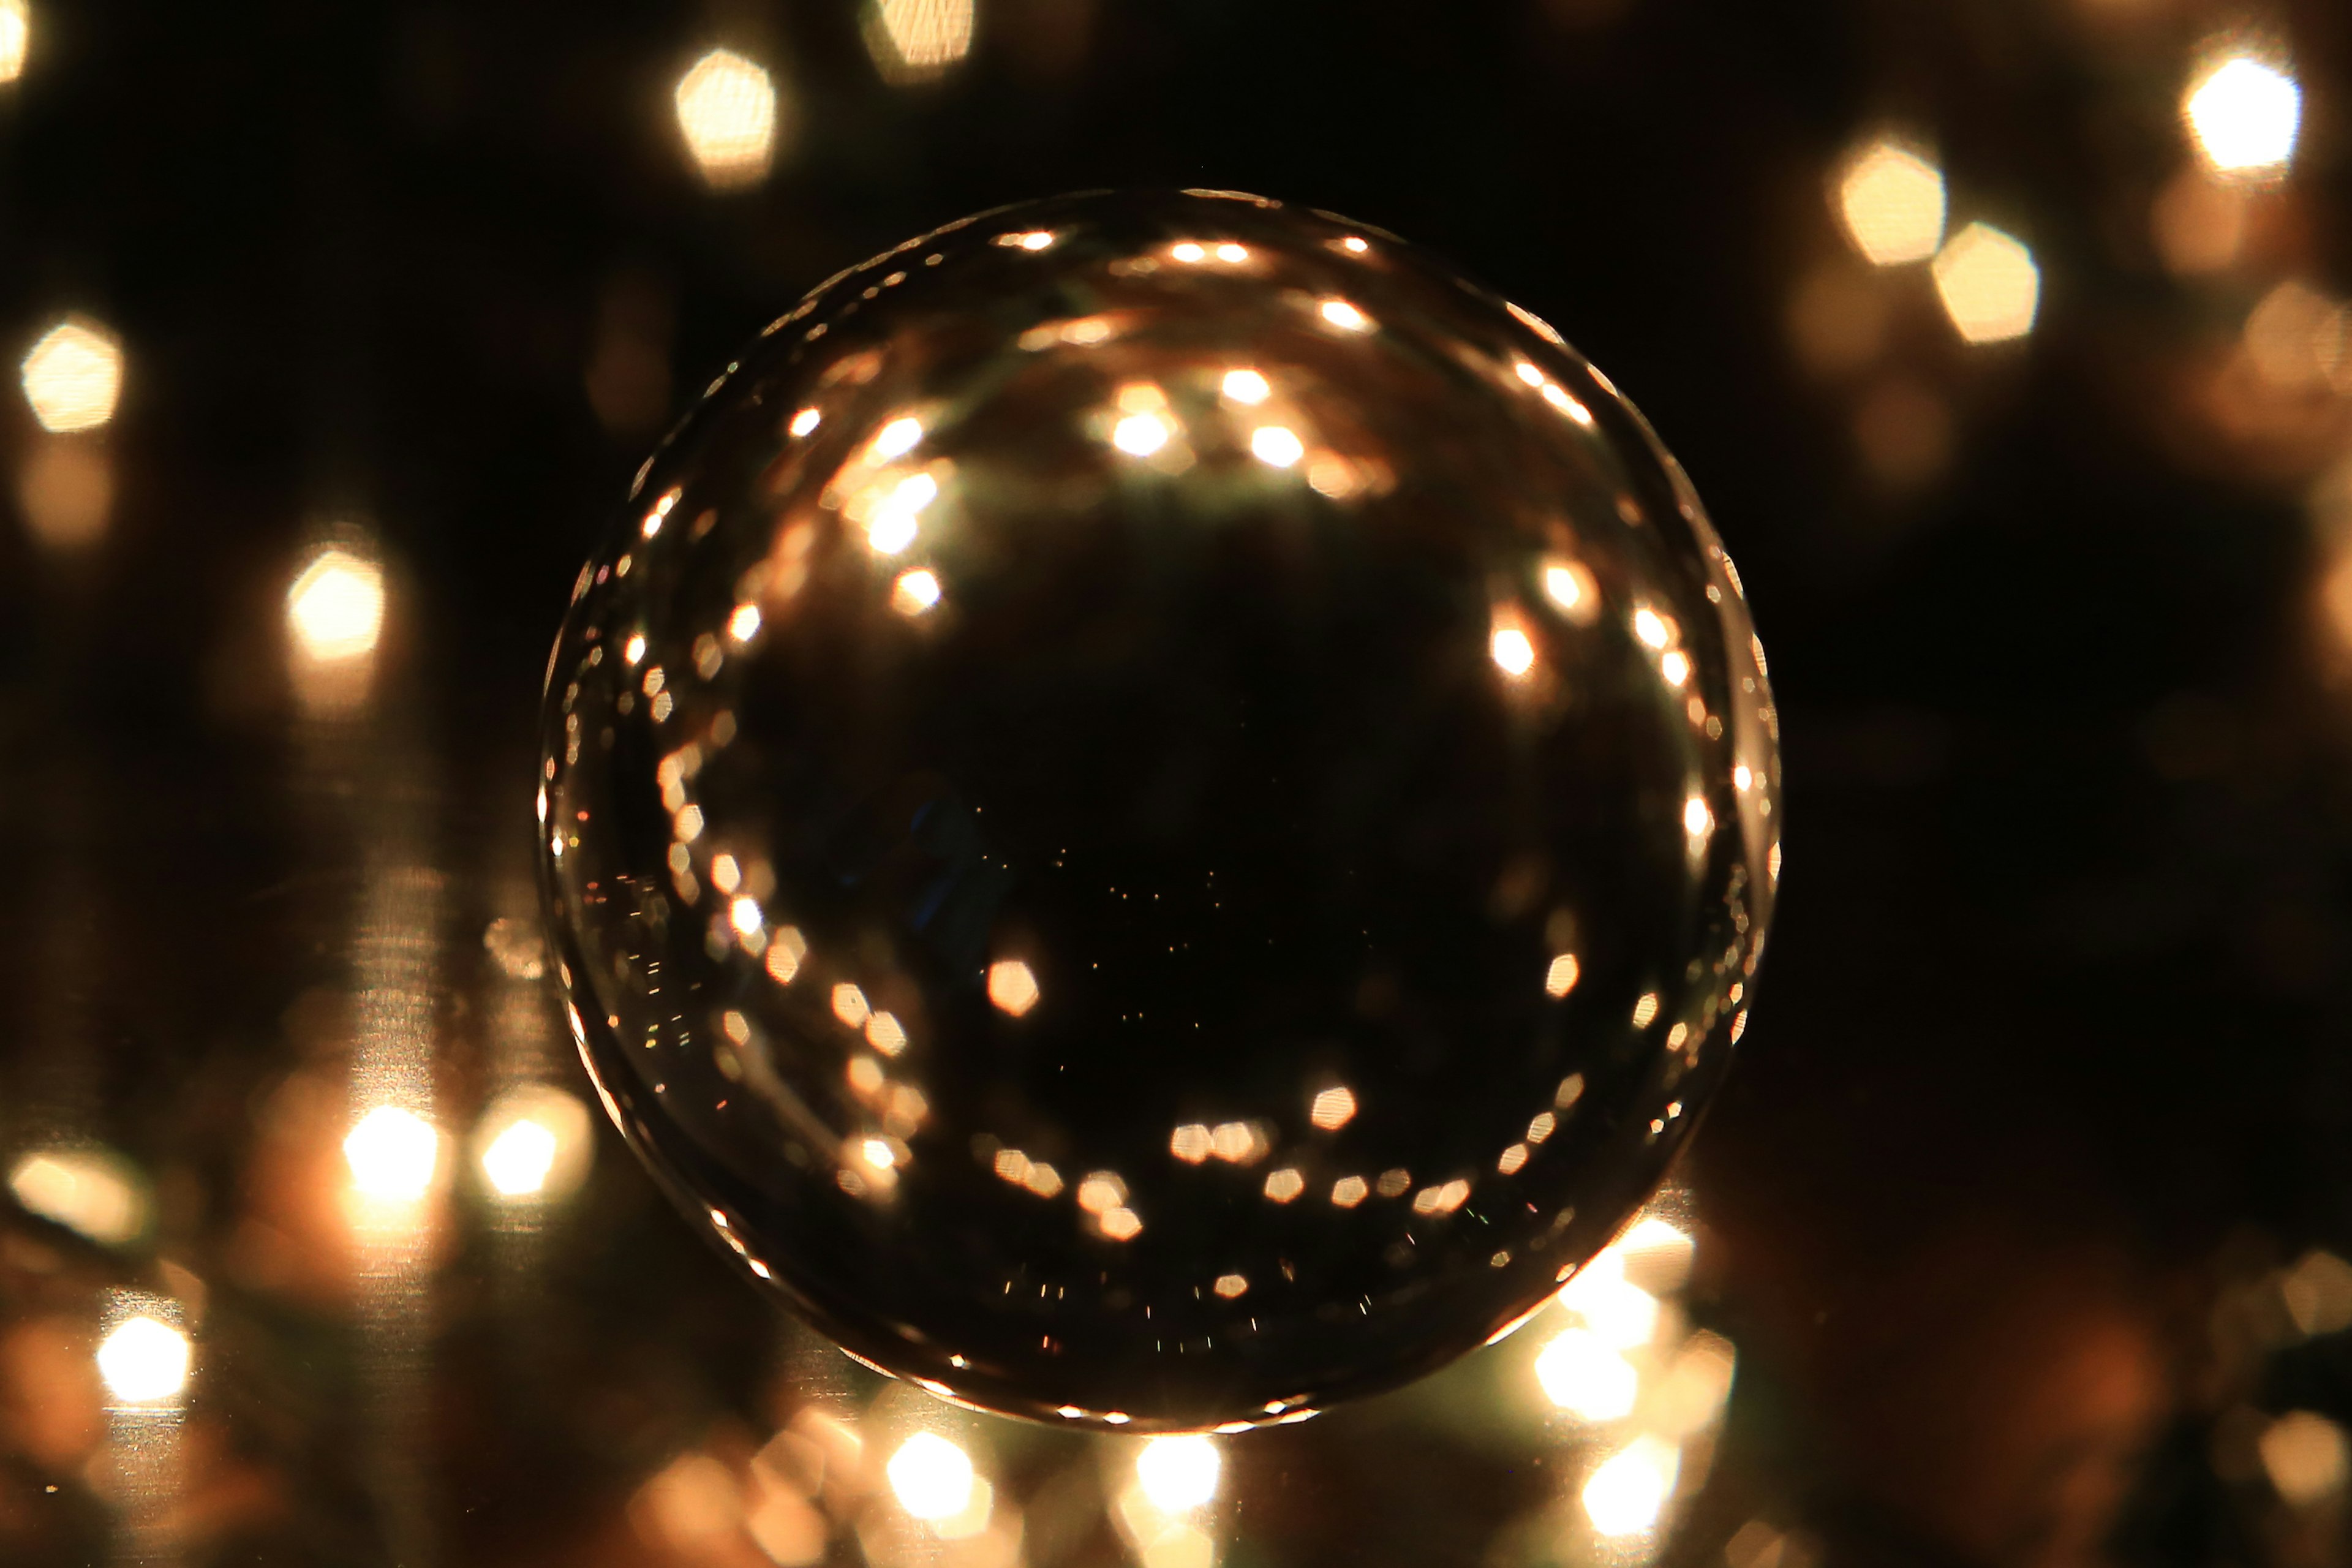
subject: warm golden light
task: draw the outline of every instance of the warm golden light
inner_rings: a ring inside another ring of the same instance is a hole
[[[1369,330],[1372,323],[1357,307],[1344,300],[1328,298],[1318,305],[1318,314],[1325,322],[1342,331],[1360,332]]]
[[[941,588],[936,574],[928,569],[914,569],[901,574],[894,584],[891,601],[894,609],[903,616],[915,616],[926,613],[938,604],[941,595]]]
[[[899,481],[874,509],[867,530],[868,543],[878,554],[898,554],[912,543],[918,530],[918,518],[938,495],[938,483],[929,473],[916,473]]]
[[[593,1152],[590,1111],[577,1098],[550,1085],[527,1084],[500,1094],[485,1110],[471,1138],[476,1162],[493,1196],[518,1202],[557,1198],[574,1191],[585,1175]]]
[[[21,364],[21,389],[41,426],[55,434],[93,429],[107,423],[114,415],[122,380],[122,354],[119,342],[106,328],[82,318],[71,317],[53,327],[36,342]]]
[[[288,590],[287,609],[289,622],[298,651],[316,664],[341,663],[367,656],[376,648],[383,617],[385,595],[381,566],[349,549],[331,545],[316,553]]]
[[[1679,1449],[1675,1446],[1647,1436],[1637,1438],[1598,1468],[1586,1482],[1580,1498],[1598,1534],[1612,1537],[1632,1534],[1650,1528],[1657,1522],[1672,1493],[1679,1470]]]
[[[559,1148],[555,1133],[534,1120],[521,1119],[511,1123],[484,1152],[479,1163],[494,1193],[508,1197],[535,1195],[542,1189]]]
[[[1251,451],[1259,460],[1276,468],[1287,468],[1297,464],[1306,453],[1304,444],[1294,431],[1283,426],[1265,426],[1254,430],[1251,440]]]
[[[2241,54],[2219,61],[2198,79],[2184,97],[2183,112],[2200,153],[2212,168],[2222,173],[2249,173],[2283,168],[2291,158],[2299,128],[2302,93],[2294,79],[2279,68]]]
[[[1320,1090],[1314,1098],[1310,1109],[1310,1121],[1315,1127],[1326,1131],[1337,1130],[1350,1121],[1358,1112],[1357,1100],[1351,1090],[1344,1086],[1336,1086]]]
[[[894,1493],[906,1512],[924,1521],[950,1519],[963,1511],[971,1500],[976,1479],[971,1460],[962,1448],[944,1437],[925,1431],[909,1437],[889,1459],[885,1470]]]
[[[772,79],[765,68],[740,55],[723,48],[710,51],[695,63],[679,80],[674,95],[677,120],[688,150],[705,184],[717,190],[737,189],[759,183],[770,171],[776,136],[778,100]]]
[[[95,1149],[55,1149],[25,1155],[8,1175],[8,1188],[24,1209],[102,1245],[115,1246],[131,1240],[145,1228],[147,1204],[133,1171],[122,1161]]]
[[[1554,957],[1548,968],[1545,984],[1547,994],[1556,998],[1567,995],[1575,986],[1580,975],[1580,966],[1576,954],[1563,952]]]
[[[193,1356],[188,1337],[181,1331],[151,1316],[131,1317],[112,1330],[100,1343],[95,1356],[101,1378],[117,1399],[131,1404],[154,1404],[173,1399],[186,1388]]]
[[[1660,1308],[1654,1297],[1625,1279],[1623,1253],[1613,1247],[1601,1252],[1577,1272],[1557,1295],[1560,1304],[1580,1318],[1598,1342],[1614,1350],[1625,1350],[1646,1344],[1656,1331]]]
[[[971,49],[974,27],[974,0],[872,0],[864,28],[869,51],[885,78],[895,82],[910,82],[934,78],[965,58]]]
[[[1298,1196],[1305,1187],[1304,1178],[1297,1169],[1285,1167],[1270,1173],[1265,1179],[1262,1191],[1266,1198],[1277,1204],[1287,1204]]]
[[[1639,1375],[1634,1366],[1608,1343],[1589,1330],[1570,1328],[1553,1339],[1538,1356],[1534,1369],[1540,1387],[1553,1405],[1581,1419],[1595,1422],[1615,1421],[1632,1413],[1639,1394]]]
[[[365,1197],[410,1202],[422,1197],[430,1187],[438,1159],[438,1135],[433,1126],[413,1111],[396,1106],[379,1106],[360,1119],[344,1141],[343,1149],[355,1187]]]
[[[37,443],[25,459],[18,475],[17,496],[28,532],[44,547],[63,551],[79,550],[95,542],[104,532],[114,496],[114,478],[103,448],[90,441],[68,436]]]
[[[815,430],[822,422],[822,415],[819,409],[813,406],[802,408],[795,413],[787,426],[789,434],[795,437],[804,437]]]
[[[1178,1514],[1204,1506],[1215,1497],[1221,1478],[1222,1459],[1213,1440],[1202,1435],[1158,1436],[1146,1443],[1136,1461],[1137,1479],[1147,1499],[1164,1514]]]
[[[1536,658],[1534,647],[1525,632],[1517,626],[1507,626],[1495,629],[1490,639],[1490,656],[1494,664],[1507,676],[1516,679],[1526,676],[1533,667]]]
[[[1233,369],[1226,373],[1221,384],[1222,395],[1228,401],[1252,406],[1264,403],[1272,392],[1265,376],[1255,369]]]
[[[925,432],[921,422],[914,416],[903,416],[887,423],[874,438],[868,449],[876,461],[884,461],[902,456],[920,442]]]
[[[1150,414],[1134,414],[1122,418],[1116,425],[1112,437],[1113,446],[1132,456],[1149,456],[1159,451],[1168,443],[1170,433],[1167,425],[1159,417]]]
[[[29,37],[29,7],[26,0],[0,0],[0,83],[16,81],[22,74],[28,52]]]
[[[1856,249],[1874,265],[1890,266],[1924,260],[1935,254],[1943,236],[1947,207],[1945,182],[1939,168],[1919,153],[1893,141],[1879,141],[1864,149],[1846,163],[1837,182],[1837,210]]]
[[[990,966],[987,976],[987,993],[992,1005],[1015,1018],[1024,1016],[1035,1005],[1040,997],[1040,988],[1030,967],[1022,960],[999,960]]]
[[[2032,331],[2038,303],[2040,275],[2029,247],[2010,235],[1982,223],[1970,223],[1942,248],[1931,265],[1935,287],[1949,318],[1965,341],[1979,345],[2015,339]]]
[[[1590,620],[1598,608],[1598,590],[1587,569],[1572,562],[1556,561],[1544,566],[1542,576],[1542,586],[1546,597],[1572,621],[1580,623]]]
[[[1370,1191],[1368,1184],[1360,1175],[1350,1175],[1335,1182],[1331,1193],[1331,1201],[1335,1206],[1352,1208],[1363,1202]]]

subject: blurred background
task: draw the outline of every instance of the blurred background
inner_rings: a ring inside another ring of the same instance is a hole
[[[2334,1564],[2352,1557],[2352,11],[2310,0],[2233,7],[2201,0],[883,0],[164,5],[0,0],[0,1560],[14,1564],[1287,1566]],[[659,1202],[592,1104],[544,994],[525,837],[540,674],[572,574],[653,442],[746,337],[835,269],[976,207],[1076,187],[1236,187],[1342,212],[1425,243],[1556,323],[1644,409],[1695,477],[1747,577],[1785,712],[1789,870],[1747,1055],[1675,1189],[1526,1331],[1423,1385],[1276,1433],[1120,1443],[977,1418],[865,1373],[741,1289]]]

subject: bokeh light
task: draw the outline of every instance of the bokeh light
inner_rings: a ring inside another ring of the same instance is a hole
[[[149,1208],[142,1182],[127,1162],[95,1148],[58,1148],[27,1153],[10,1171],[7,1186],[23,1208],[102,1245],[121,1245],[136,1237],[145,1227]]]
[[[719,47],[703,56],[680,79],[674,95],[679,128],[702,180],[713,190],[733,190],[759,184],[771,170],[778,128],[778,95],[771,74],[758,63],[732,51]]]
[[[429,1191],[438,1161],[439,1135],[431,1124],[412,1110],[386,1104],[368,1111],[356,1122],[342,1145],[355,1190],[366,1197],[395,1201],[415,1201]]]
[[[110,422],[115,411],[122,380],[122,352],[114,335],[100,324],[80,317],[70,317],[54,326],[34,344],[21,364],[21,389],[41,426],[54,434],[90,430]]]
[[[884,79],[901,84],[933,79],[964,58],[971,47],[975,21],[973,0],[870,0],[863,28],[870,54]]]
[[[1890,139],[1869,143],[1848,159],[1836,181],[1836,208],[1845,230],[1857,249],[1874,265],[1891,266],[1924,260],[1934,255],[1943,237],[1947,207],[1946,184],[1938,167],[1919,151]]]
[[[306,659],[323,664],[348,662],[372,654],[378,643],[384,609],[383,570],[373,561],[347,548],[330,546],[315,554],[289,587],[287,599],[288,620],[298,650]]]
[[[2183,100],[2183,113],[2200,153],[2212,168],[2224,173],[2249,174],[2283,168],[2292,156],[2301,120],[2302,92],[2294,78],[2277,67],[2246,55],[2236,53],[2213,65],[2192,83]]]
[[[970,1458],[960,1446],[934,1433],[923,1432],[909,1437],[888,1460],[885,1472],[900,1506],[912,1517],[926,1521],[946,1521],[962,1512],[971,1500],[976,1479]]]
[[[30,17],[27,0],[0,0],[0,82],[13,82],[22,75],[29,48]]]
[[[188,1384],[193,1348],[184,1331],[152,1316],[131,1317],[113,1329],[101,1342],[96,1353],[98,1368],[107,1387],[119,1400],[133,1404],[157,1404],[177,1397]]]
[[[1580,1500],[1596,1532],[1606,1537],[1625,1536],[1649,1529],[1657,1523],[1672,1493],[1679,1473],[1680,1451],[1675,1445],[1643,1435],[1601,1463],[1591,1475],[1580,1492]]]
[[[1961,338],[1972,344],[1989,344],[2024,336],[2033,326],[2039,300],[2040,274],[2029,247],[2007,233],[1983,223],[1970,223],[1935,256],[1933,279],[1947,313]]]
[[[1198,1434],[1156,1437],[1147,1442],[1136,1458],[1137,1479],[1150,1504],[1166,1513],[1180,1513],[1206,1505],[1217,1493],[1223,1461],[1213,1439]]]
[[[530,1084],[509,1090],[491,1102],[478,1125],[473,1139],[476,1161],[493,1196],[510,1202],[549,1201],[570,1194],[585,1176],[593,1152],[592,1120],[588,1108],[575,1097],[550,1085]]]

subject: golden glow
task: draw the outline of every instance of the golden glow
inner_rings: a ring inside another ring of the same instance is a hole
[[[1556,998],[1564,997],[1574,988],[1580,975],[1580,966],[1576,954],[1563,952],[1555,956],[1548,968],[1545,984],[1547,994]]]
[[[626,641],[624,647],[625,662],[634,668],[642,658],[646,647],[646,640],[642,634],[633,634]]]
[[[755,898],[746,895],[735,898],[729,906],[729,921],[740,936],[749,936],[761,931],[763,921],[763,911]]]
[[[1678,650],[1670,650],[1663,656],[1660,664],[1662,677],[1669,686],[1678,689],[1685,685],[1689,677],[1691,667],[1688,658]]]
[[[885,1056],[895,1057],[904,1052],[908,1042],[903,1026],[892,1013],[877,1010],[866,1021],[865,1031],[867,1042]]]
[[[411,1202],[423,1197],[431,1186],[439,1154],[439,1134],[429,1122],[407,1109],[386,1105],[371,1110],[356,1122],[342,1146],[356,1191],[370,1198]]]
[[[190,1341],[181,1330],[148,1315],[131,1317],[110,1331],[97,1349],[96,1360],[102,1381],[118,1400],[132,1404],[156,1404],[175,1398],[187,1387],[192,1358]]]
[[[1525,631],[1515,626],[1503,626],[1493,631],[1490,640],[1490,657],[1496,667],[1511,679],[1518,679],[1528,674],[1535,663],[1535,649]]]
[[[1335,1206],[1352,1208],[1363,1202],[1370,1190],[1368,1184],[1360,1175],[1349,1175],[1335,1183],[1331,1192],[1331,1201]]]
[[[1645,993],[1638,998],[1632,1014],[1632,1024],[1636,1028],[1645,1028],[1656,1018],[1659,1006],[1659,998],[1655,993]]]
[[[1248,260],[1249,253],[1245,247],[1234,242],[1223,242],[1215,247],[1215,255],[1218,260],[1229,264],[1240,264]]]
[[[1181,263],[1192,264],[1202,262],[1207,257],[1204,247],[1196,242],[1179,242],[1171,247],[1171,254],[1172,258]]]
[[[1284,426],[1265,426],[1256,428],[1252,434],[1251,447],[1254,457],[1275,468],[1288,468],[1298,462],[1305,453],[1304,444],[1295,432]]]
[[[917,533],[919,515],[938,497],[938,483],[929,473],[917,473],[900,479],[874,509],[868,525],[868,542],[878,554],[897,554],[911,544]]]
[[[1165,423],[1157,416],[1150,414],[1131,414],[1118,420],[1113,431],[1112,443],[1120,450],[1133,456],[1150,456],[1160,450],[1168,443],[1170,432]]]
[[[1334,1131],[1345,1125],[1354,1118],[1358,1110],[1358,1103],[1351,1090],[1347,1086],[1336,1086],[1318,1091],[1311,1103],[1309,1119],[1314,1126],[1323,1131]]]
[[[1412,1207],[1415,1213],[1424,1215],[1449,1214],[1458,1210],[1469,1194],[1469,1186],[1466,1181],[1456,1179],[1436,1185],[1427,1187],[1415,1194]]]
[[[1039,230],[999,235],[992,243],[1002,247],[1021,249],[1034,253],[1051,247],[1058,237],[1050,231]]]
[[[1574,1275],[1557,1295],[1561,1305],[1579,1317],[1599,1342],[1615,1350],[1631,1349],[1647,1344],[1656,1331],[1660,1312],[1656,1299],[1625,1278],[1625,1255],[1614,1247],[1599,1254]]]
[[[1656,1524],[1672,1495],[1679,1470],[1679,1449],[1674,1445],[1646,1436],[1639,1437],[1597,1468],[1581,1490],[1580,1499],[1596,1531],[1605,1537],[1624,1536],[1646,1530]]]
[[[2329,1418],[2310,1411],[2294,1411],[2272,1421],[2257,1441],[2257,1449],[2264,1472],[2281,1497],[2291,1504],[2306,1508],[2344,1491],[2351,1465],[2345,1431]]]
[[[853,1028],[861,1027],[871,1012],[870,1005],[861,989],[854,984],[841,982],[833,988],[830,1000],[833,1012],[842,1023]]]
[[[859,1155],[866,1163],[877,1170],[888,1170],[896,1164],[895,1152],[887,1142],[880,1138],[868,1138],[862,1141],[859,1146]]]
[[[1179,1160],[1191,1164],[1198,1164],[1206,1161],[1214,1151],[1213,1135],[1205,1124],[1190,1123],[1178,1126],[1171,1133],[1170,1144],[1171,1152]]]
[[[936,1434],[923,1432],[909,1437],[888,1460],[885,1472],[900,1506],[914,1518],[926,1521],[948,1520],[962,1512],[971,1500],[976,1479],[971,1459],[960,1446]]]
[[[2221,60],[2200,77],[2184,96],[2183,113],[2200,153],[2211,168],[2223,173],[2251,173],[2284,167],[2292,155],[2299,128],[2302,94],[2294,78],[2277,68],[2242,54]]]
[[[1531,1144],[1541,1144],[1556,1131],[1557,1120],[1552,1112],[1544,1110],[1530,1120],[1526,1134],[1526,1141]]]
[[[1633,1411],[1639,1394],[1639,1375],[1633,1365],[1610,1345],[1587,1329],[1570,1328],[1549,1342],[1536,1359],[1534,1371],[1544,1394],[1556,1406],[1589,1422],[1616,1421]]]
[[[941,595],[941,588],[936,574],[928,569],[918,568],[902,574],[895,580],[891,598],[892,607],[903,616],[916,616],[926,613],[937,605]]]
[[[772,159],[777,126],[777,93],[769,71],[751,60],[722,47],[706,54],[682,76],[673,94],[677,120],[688,148],[704,182],[713,189],[735,189],[756,184],[767,176]]]
[[[287,595],[287,616],[297,648],[308,660],[322,664],[341,663],[366,657],[377,647],[383,616],[385,597],[382,570],[375,563],[350,550],[332,546],[320,550],[295,579]]]
[[[1139,1234],[1143,1226],[1139,1218],[1129,1208],[1122,1206],[1110,1209],[1099,1216],[1099,1226],[1105,1235],[1114,1240],[1126,1241]]]
[[[992,963],[987,973],[987,993],[992,1005],[1014,1017],[1023,1016],[1035,1005],[1042,993],[1030,967],[1019,959],[1007,959]]]
[[[1355,305],[1344,300],[1334,298],[1320,301],[1318,313],[1325,322],[1342,331],[1361,332],[1370,329],[1373,323]]]
[[[748,642],[758,633],[762,623],[761,613],[756,605],[746,603],[738,605],[729,617],[728,630],[731,638],[739,643]]]
[[[1882,139],[1850,158],[1837,182],[1837,209],[1848,235],[1858,250],[1874,265],[1890,266],[1923,260],[1935,254],[1943,237],[1947,209],[1946,185],[1941,171],[1918,151]]]
[[[902,416],[885,425],[873,439],[869,450],[873,460],[885,461],[902,456],[919,443],[925,433],[921,421],[914,416]]]
[[[1514,363],[1514,372],[1521,382],[1532,388],[1538,388],[1545,384],[1548,379],[1540,369],[1529,362],[1520,360]]]
[[[45,548],[71,551],[94,543],[105,531],[114,495],[114,478],[102,448],[72,437],[38,442],[26,456],[18,475],[17,496],[28,532]]]
[[[1698,1432],[1715,1421],[1728,1400],[1736,1368],[1736,1352],[1729,1341],[1702,1330],[1691,1334],[1654,1388],[1643,1425],[1662,1436],[1681,1438]]]
[[[1714,826],[1713,816],[1706,802],[1701,797],[1692,796],[1686,800],[1683,818],[1686,833],[1692,840],[1703,840],[1712,832]]]
[[[1654,649],[1663,649],[1670,639],[1670,632],[1664,621],[1651,609],[1644,607],[1636,610],[1633,619],[1633,629],[1638,639]]]
[[[1589,426],[1592,424],[1592,416],[1585,405],[1555,383],[1547,382],[1541,388],[1541,395],[1547,403],[1579,424]]]
[[[822,414],[817,408],[811,406],[798,410],[788,424],[789,434],[795,437],[803,437],[814,431],[822,422]]]
[[[2005,232],[1981,223],[1970,223],[1945,246],[1931,264],[1935,285],[1948,317],[1966,342],[1980,344],[2016,339],[2031,331],[2038,307],[2039,270],[2028,247]]]
[[[1199,1435],[1156,1436],[1144,1446],[1136,1461],[1137,1479],[1149,1501],[1164,1514],[1179,1514],[1204,1506],[1215,1498],[1221,1479],[1222,1460],[1213,1439]]]
[[[27,0],[0,0],[0,83],[16,81],[21,75],[27,57],[29,40],[29,10]]]
[[[592,1123],[587,1109],[577,1098],[550,1085],[522,1085],[497,1098],[485,1112],[472,1138],[478,1163],[493,1194],[510,1200],[555,1198],[573,1191],[584,1177],[593,1154]]]
[[[18,1161],[8,1175],[8,1187],[24,1209],[105,1246],[120,1245],[135,1237],[145,1227],[147,1205],[134,1173],[126,1163],[97,1149],[56,1149],[28,1154]]]
[[[1546,563],[1542,573],[1542,586],[1545,595],[1572,621],[1580,624],[1590,621],[1599,607],[1597,587],[1588,570],[1577,563],[1556,560]]]
[[[936,77],[964,58],[971,49],[974,28],[974,0],[872,0],[864,27],[869,50],[884,78],[896,82],[914,82]]]
[[[1305,1185],[1304,1178],[1297,1169],[1286,1167],[1270,1173],[1265,1179],[1262,1191],[1267,1199],[1277,1204],[1288,1204],[1303,1192]]]
[[[1523,1142],[1515,1142],[1506,1148],[1498,1157],[1496,1164],[1497,1173],[1507,1175],[1515,1173],[1525,1165],[1529,1156],[1528,1146]]]
[[[1369,249],[1368,242],[1361,237],[1350,236],[1342,239],[1340,243],[1343,247],[1353,254],[1362,254]]]
[[[1082,1211],[1099,1215],[1124,1204],[1129,1192],[1124,1182],[1115,1172],[1100,1171],[1090,1173],[1081,1180],[1076,1196],[1076,1204]]]
[[[1039,1197],[1051,1198],[1062,1191],[1065,1184],[1055,1166],[1044,1162],[1033,1162],[1029,1163],[1020,1184],[1029,1191]],[[1105,1223],[1107,1228],[1108,1222],[1107,1217]]]
[[[1254,369],[1242,368],[1228,371],[1222,380],[1221,392],[1226,400],[1241,405],[1253,406],[1264,403],[1271,394],[1270,385],[1263,374]]]
[[[765,969],[772,979],[780,984],[789,984],[795,976],[806,952],[805,939],[796,927],[787,926],[779,929],[771,939],[765,957]]]
[[[51,328],[33,345],[21,364],[21,385],[26,400],[42,427],[55,434],[90,430],[106,424],[115,412],[122,378],[122,353],[118,341],[106,328],[82,318],[70,317]]]

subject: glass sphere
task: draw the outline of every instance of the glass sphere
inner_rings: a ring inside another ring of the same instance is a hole
[[[860,1360],[990,1410],[1139,1431],[1279,1421],[1415,1376],[1510,1329],[1602,1246],[1656,1186],[1739,1038],[1777,873],[1775,713],[1738,578],[1679,468],[1612,386],[1543,322],[1377,228],[1248,196],[1195,193],[1070,196],[965,218],[835,278],[764,331],[644,468],[618,531],[583,571],[550,669],[540,811],[546,905],[572,1024],[609,1112],[670,1194],[739,1263]]]

